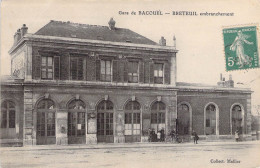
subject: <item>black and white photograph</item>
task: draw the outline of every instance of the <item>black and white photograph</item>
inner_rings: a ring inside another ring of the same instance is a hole
[[[100,0],[45,0],[41,1],[25,0],[1,0],[1,18],[0,97],[1,102],[0,121],[0,168],[87,168],[166,168],[170,167],[185,168],[196,167],[200,168],[215,167],[260,168],[260,53],[260,0],[199,0],[195,1],[189,0],[143,0],[139,1],[131,0]]]

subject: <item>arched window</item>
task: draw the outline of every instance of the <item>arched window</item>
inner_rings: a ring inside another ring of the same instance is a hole
[[[1,128],[15,128],[15,104],[11,101],[4,101],[1,105]]]
[[[240,133],[241,135],[242,131],[242,120],[243,118],[242,113],[242,109],[240,105],[235,105],[234,107],[233,105],[232,112],[232,134],[234,134],[237,129]]]
[[[68,106],[69,109],[75,109],[84,110],[85,108],[85,103],[83,101],[79,100],[74,100],[70,102]]]
[[[205,126],[206,126],[205,131],[206,135],[215,135],[216,133],[216,108],[214,104],[209,104],[206,108],[206,118],[205,123],[206,121]]]
[[[108,142],[112,143],[113,141],[113,111],[114,107],[112,102],[108,100],[104,100],[100,102],[97,107],[97,138],[98,142]]]
[[[85,128],[85,103],[81,100],[72,100],[68,105],[68,129],[69,143],[77,143],[74,141],[76,140],[70,137],[76,137],[85,136],[86,129]]]
[[[155,131],[156,132],[158,131],[156,130],[161,130],[162,128],[165,129],[165,121],[166,107],[164,103],[159,101],[158,101],[154,103],[153,103],[151,107],[151,126]]]
[[[125,137],[126,142],[138,142],[140,141],[141,129],[141,123],[140,125],[141,119],[140,120],[141,111],[141,107],[139,102],[135,101],[129,101],[125,106]]]
[[[190,113],[189,109],[190,110],[188,105],[183,103],[178,106],[177,117],[177,130],[179,135],[187,135],[189,134],[190,118]]]
[[[37,105],[37,136],[43,144],[48,144],[48,140],[44,141],[43,142],[45,136],[45,138],[50,137],[54,137],[55,135],[55,103],[50,99],[42,99]]]

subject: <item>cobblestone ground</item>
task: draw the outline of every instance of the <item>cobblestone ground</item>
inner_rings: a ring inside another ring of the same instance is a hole
[[[260,143],[258,142],[225,143],[202,142],[202,143],[195,145],[191,143],[181,144],[136,144],[114,145],[95,145],[90,147],[85,145],[77,146],[47,146],[25,147],[0,148],[0,155],[1,167],[5,168],[22,167],[27,168],[34,167],[41,168],[50,167],[73,168],[82,167],[86,168],[90,167],[97,168],[137,168],[141,167],[156,168],[183,168],[198,167],[202,168],[207,167],[214,167],[218,168],[229,167],[253,168],[260,167]],[[229,158],[231,162],[228,163]]]

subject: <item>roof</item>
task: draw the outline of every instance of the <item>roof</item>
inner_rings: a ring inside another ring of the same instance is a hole
[[[115,29],[114,30],[110,30],[108,26],[91,25],[85,24],[74,23],[70,22],[54,21],[52,20],[47,24],[35,33],[37,35],[54,36],[59,37],[65,37],[82,39],[99,40],[105,41],[120,42],[126,42],[139,44],[156,45],[158,44],[155,42],[143,36],[128,29],[115,27]]]
[[[207,89],[211,90],[215,90],[232,91],[241,91],[252,92],[250,88],[246,88],[230,87],[225,87],[216,85],[212,85],[197,83],[192,83],[180,82],[176,82],[176,87],[179,89],[189,89],[193,90],[191,89],[200,90],[206,90],[204,89],[209,90]]]

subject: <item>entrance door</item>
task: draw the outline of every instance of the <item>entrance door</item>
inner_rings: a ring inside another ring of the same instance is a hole
[[[0,129],[1,134],[0,135],[0,139],[15,139],[16,137],[16,118],[15,105],[12,101],[6,100],[8,101],[5,101],[1,104],[0,121],[1,128]]]
[[[177,124],[176,122],[177,127],[177,131],[178,135],[184,136],[182,135],[188,135],[190,134],[189,130],[190,124],[190,119],[189,106],[185,104],[181,104],[178,106],[177,117]]]
[[[109,143],[113,143],[114,141],[113,124],[113,104],[111,101],[107,101],[103,100],[97,107],[97,142]]]
[[[52,100],[48,99],[43,99],[38,103],[37,110],[37,129],[36,138],[37,142],[36,143],[37,145],[56,144],[55,122],[55,108],[54,103]]]
[[[141,112],[140,108],[141,108],[140,104],[136,101],[129,101],[125,107],[125,142],[140,142],[141,140],[141,125],[140,120],[141,122],[140,116]]]
[[[85,105],[83,101],[79,100],[72,100],[68,106],[69,110],[68,111],[68,143],[71,144],[84,144],[86,143],[86,139],[85,116]]]
[[[241,134],[243,133],[242,120],[243,122],[242,110],[240,106],[239,105],[235,105],[234,107],[233,105],[232,112],[232,134],[234,135],[236,131],[238,131],[240,135]]]

